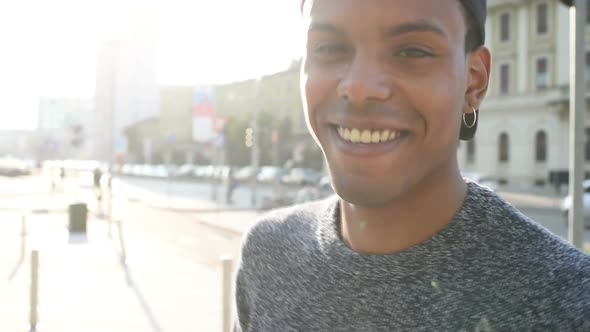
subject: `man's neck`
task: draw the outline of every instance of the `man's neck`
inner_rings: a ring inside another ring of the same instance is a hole
[[[410,191],[386,205],[378,208],[358,206],[341,200],[341,234],[343,239],[351,249],[357,252],[368,254],[387,254],[399,252],[425,241],[444,228],[452,219],[462,206],[467,191],[467,187],[456,167],[449,170],[442,170],[428,176]]]

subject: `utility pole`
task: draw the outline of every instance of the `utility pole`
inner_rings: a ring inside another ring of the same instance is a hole
[[[571,209],[569,215],[568,239],[576,248],[583,249],[584,217],[583,212],[582,185],[584,168],[583,151],[583,134],[584,118],[586,109],[585,88],[585,71],[581,69],[585,68],[585,35],[587,0],[582,0],[566,1],[562,0],[563,3],[575,6],[570,8],[570,115],[569,140],[570,144],[569,153],[569,192],[573,200]]]
[[[251,166],[253,170],[257,170],[259,167],[259,158],[260,154],[259,147],[259,139],[258,116],[259,112],[256,110],[254,120],[250,124],[250,128],[252,129],[253,137],[253,144],[251,148]],[[257,206],[257,181],[256,176],[253,176],[251,180],[251,207],[254,208]]]
[[[279,146],[280,140],[279,133],[278,129],[273,129],[272,133],[273,155],[273,166],[278,167],[280,167],[280,144]],[[279,179],[275,179],[275,181],[273,181],[273,195],[277,195],[278,197],[282,197],[281,186]]]
[[[250,122],[250,127],[252,131],[253,139],[251,150],[251,167],[256,171],[259,167],[259,159],[260,155],[259,148],[259,138],[260,138],[258,125],[259,119],[259,115],[261,107],[260,98],[260,90],[261,82],[262,78],[259,78],[254,81],[253,94],[254,115],[254,119]],[[256,209],[257,203],[257,181],[256,176],[253,176],[251,180],[251,207]]]

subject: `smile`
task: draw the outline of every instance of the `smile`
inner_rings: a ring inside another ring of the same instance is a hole
[[[403,131],[396,130],[384,129],[385,130],[351,128],[337,127],[337,131],[340,138],[347,142],[355,144],[376,144],[389,142],[395,140],[405,134]]]
[[[394,151],[398,150],[401,146],[410,136],[410,132],[405,130],[386,129],[380,128],[381,129],[358,128],[351,127],[349,128],[336,125],[332,125],[331,130],[333,141],[337,150],[346,155],[356,157],[375,157],[386,154],[390,154]]]

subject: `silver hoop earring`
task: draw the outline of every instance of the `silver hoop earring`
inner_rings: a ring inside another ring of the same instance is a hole
[[[463,122],[466,128],[472,128],[476,125],[477,121],[477,113],[475,109],[474,108],[472,113],[469,114],[474,114],[473,115],[473,119],[471,124],[468,124],[466,118],[466,114],[468,114],[469,113],[463,113]]]

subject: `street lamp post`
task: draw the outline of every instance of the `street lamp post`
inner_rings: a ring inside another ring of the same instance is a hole
[[[572,197],[572,204],[569,215],[568,239],[576,247],[582,249],[583,245],[584,220],[582,195],[583,195],[582,185],[584,168],[583,153],[583,135],[584,117],[586,109],[585,90],[585,70],[581,70],[585,65],[585,45],[586,11],[587,4],[586,0],[559,0],[570,7],[570,104],[569,151],[569,192]]]

